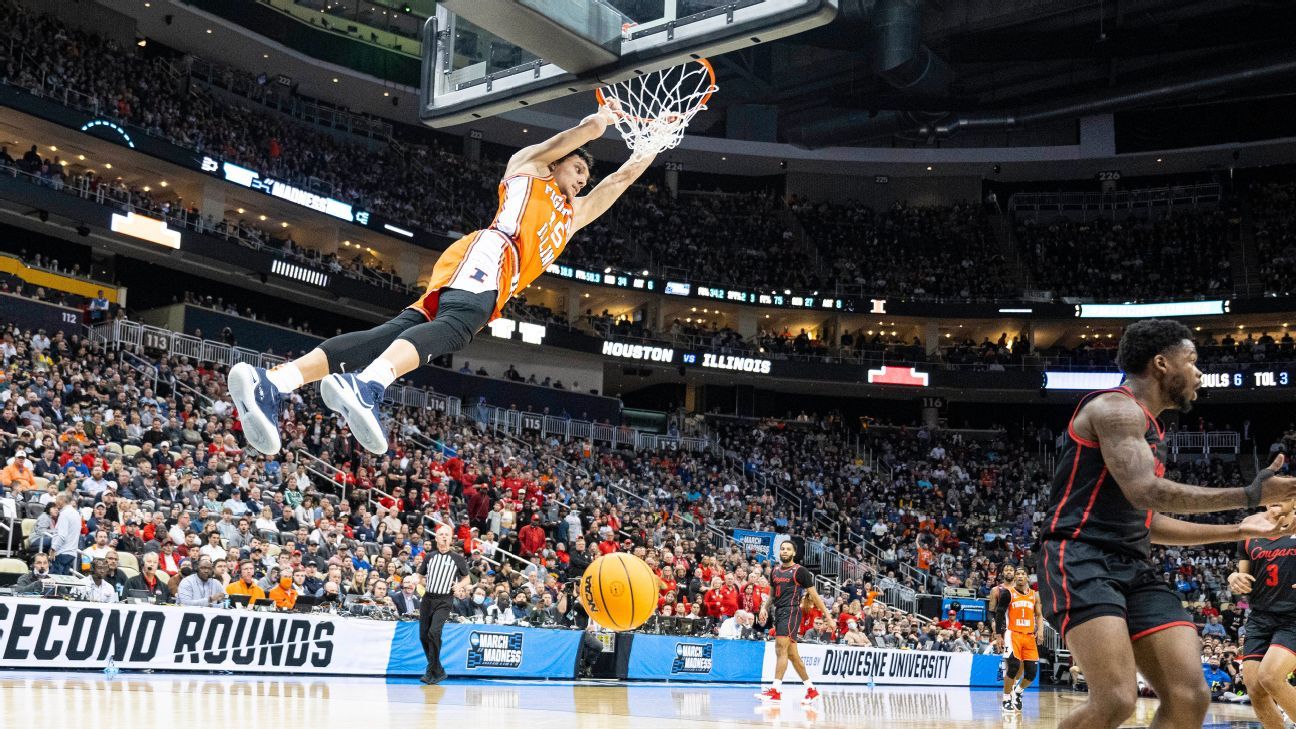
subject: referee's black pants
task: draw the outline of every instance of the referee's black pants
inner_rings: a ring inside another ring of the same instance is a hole
[[[451,611],[452,595],[425,595],[420,605],[419,623],[420,627],[420,638],[428,663],[428,675],[433,676],[444,676],[445,672],[440,661],[440,653],[442,642],[442,629]]]

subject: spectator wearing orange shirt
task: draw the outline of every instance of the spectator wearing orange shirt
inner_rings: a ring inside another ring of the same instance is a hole
[[[35,477],[24,451],[18,450],[11,464],[0,470],[0,486],[18,493],[35,488]]]
[[[872,583],[868,583],[866,586],[866,595],[864,605],[865,608],[872,606],[877,598],[881,596],[882,592],[873,587]]]
[[[248,604],[250,608],[259,600],[266,600],[266,595],[263,589],[257,584],[255,574],[255,564],[250,560],[245,560],[240,563],[240,579],[231,582],[226,588],[226,595],[246,595],[250,598]]]
[[[925,572],[930,571],[934,558],[933,552],[925,546],[919,546],[917,550],[917,560],[918,568]]]
[[[295,582],[297,575],[288,576],[281,576],[277,585],[271,589],[268,596],[280,610],[289,610],[293,608],[298,595]],[[300,581],[304,581],[304,572],[299,572]]]

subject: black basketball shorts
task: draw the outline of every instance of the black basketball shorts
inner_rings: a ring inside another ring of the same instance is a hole
[[[776,610],[773,616],[774,626],[774,633],[776,637],[789,637],[795,640],[799,637],[802,618],[802,611],[799,604],[788,610]]]
[[[1045,541],[1041,549],[1039,592],[1045,617],[1064,639],[1070,630],[1096,617],[1115,616],[1126,620],[1132,642],[1175,625],[1197,628],[1182,605],[1182,597],[1163,581],[1156,567],[1146,560],[1109,551],[1087,543],[1073,540]]]
[[[1248,617],[1245,626],[1245,638],[1241,657],[1243,661],[1253,660],[1258,661],[1262,659],[1270,647],[1278,647],[1296,655],[1296,616],[1286,614],[1258,611],[1253,610]]]

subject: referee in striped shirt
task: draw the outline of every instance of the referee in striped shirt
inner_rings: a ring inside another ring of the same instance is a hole
[[[418,571],[424,577],[425,593],[420,605],[420,638],[428,663],[428,669],[420,680],[426,684],[437,684],[446,677],[439,655],[442,643],[442,629],[451,611],[453,590],[456,584],[469,584],[469,570],[467,561],[461,553],[452,549],[452,531],[450,525],[442,525],[435,532],[436,551],[427,554]]]

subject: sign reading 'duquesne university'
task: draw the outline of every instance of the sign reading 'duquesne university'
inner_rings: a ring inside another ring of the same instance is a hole
[[[799,651],[812,681],[827,684],[869,684],[947,685],[964,686],[994,685],[1000,656],[975,656],[970,653],[952,653],[864,648],[841,645],[800,644]],[[775,665],[776,655],[771,642],[764,656],[761,680],[772,681]]]
[[[190,671],[279,671],[299,673],[385,675],[396,624],[320,616],[205,609],[62,602],[25,598],[0,598],[0,668],[34,668],[41,667],[102,669],[110,658],[121,668]]]

